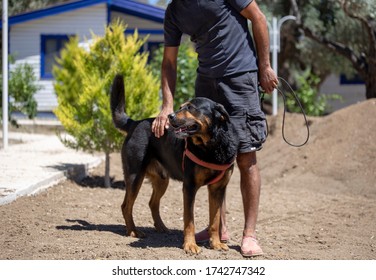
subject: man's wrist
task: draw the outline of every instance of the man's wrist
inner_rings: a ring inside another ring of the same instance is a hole
[[[261,71],[265,71],[271,68],[271,67],[270,63],[266,62],[267,63],[259,63],[259,70]]]

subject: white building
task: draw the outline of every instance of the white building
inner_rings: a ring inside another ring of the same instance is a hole
[[[320,93],[328,95],[336,94],[341,96],[342,100],[329,100],[328,103],[329,107],[328,112],[332,112],[341,108],[366,100],[366,90],[364,82],[363,82],[356,78],[352,79],[348,79],[343,75],[339,75],[330,74],[321,85],[320,89]]]
[[[9,53],[15,56],[17,63],[27,63],[33,66],[34,72],[39,79],[39,83],[43,88],[35,94],[38,105],[38,112],[51,112],[57,105],[57,101],[53,86],[52,67],[55,62],[55,58],[70,36],[78,36],[82,42],[91,38],[91,33],[98,35],[104,35],[105,27],[111,22],[120,19],[127,24],[126,33],[131,34],[137,29],[140,37],[149,35],[148,40],[143,49],[148,50],[156,47],[163,42],[163,22],[165,10],[157,7],[129,0],[81,0],[48,7],[40,10],[9,17]]]

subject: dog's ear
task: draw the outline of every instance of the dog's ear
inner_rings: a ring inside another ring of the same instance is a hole
[[[228,122],[230,119],[230,117],[228,113],[224,107],[224,106],[218,103],[216,103],[214,108],[215,114],[215,118],[222,121]]]

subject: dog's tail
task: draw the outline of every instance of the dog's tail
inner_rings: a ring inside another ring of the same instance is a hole
[[[111,98],[110,102],[111,106],[112,118],[114,124],[117,129],[122,132],[128,132],[130,126],[133,121],[125,112],[125,98],[124,81],[123,76],[119,75],[115,76],[112,86],[111,93]]]

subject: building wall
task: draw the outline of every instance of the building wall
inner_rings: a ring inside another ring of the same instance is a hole
[[[104,31],[107,20],[106,4],[97,4],[89,7],[63,13],[34,20],[29,21],[12,26],[10,33],[10,53],[16,57],[17,63],[27,63],[33,66],[34,72],[39,79],[39,83],[43,88],[37,92],[35,96],[38,103],[38,111],[52,111],[57,105],[57,100],[54,92],[52,79],[40,79],[40,71],[41,35],[64,35],[77,34],[81,40],[92,37],[90,31],[94,31],[98,35],[104,34]]]
[[[337,94],[341,96],[343,100],[333,100],[327,101],[330,107],[328,112],[332,112],[336,110],[340,109],[364,100],[366,99],[365,94],[365,84],[341,84],[339,76],[332,74],[323,82],[320,88],[320,93],[328,95],[333,94]]]
[[[16,56],[16,64],[27,63],[33,66],[34,72],[39,80],[39,83],[43,88],[37,92],[35,96],[38,104],[38,112],[51,112],[57,105],[57,100],[54,91],[52,79],[41,79],[41,35],[78,35],[82,42],[91,38],[91,31],[98,35],[103,35],[107,21],[107,6],[104,2],[100,4],[80,9],[25,22],[12,26],[10,34],[10,53]],[[111,21],[120,18],[128,25],[128,30],[132,31],[137,28],[139,31],[140,38],[148,36],[148,42],[163,42],[163,24],[118,12],[111,12]],[[145,44],[145,50],[147,50],[147,44]]]
[[[29,21],[12,26],[11,30],[10,45],[10,53],[17,53],[17,59],[23,59],[40,53],[41,44],[40,39],[40,34],[51,34],[55,35],[60,34],[77,34],[82,39],[85,37],[90,38],[90,30],[94,30],[98,34],[103,34],[107,21],[106,4],[99,4],[88,7],[38,19]]]
[[[163,24],[133,16],[117,12],[111,12],[111,21],[116,21],[114,20],[120,19],[127,24],[127,30],[132,33],[136,29],[138,30],[140,38],[148,36],[148,42],[164,42],[163,29]]]
[[[150,20],[142,19],[142,18],[126,14],[114,11],[115,12],[111,12],[111,20],[114,20],[119,18],[123,20],[128,26],[129,29],[135,29],[135,28],[139,29],[156,30],[160,31],[163,30],[163,25],[162,23],[158,23]]]

